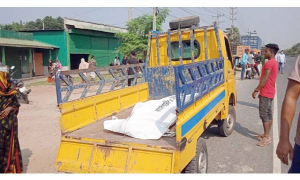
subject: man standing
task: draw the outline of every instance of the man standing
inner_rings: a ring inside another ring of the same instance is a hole
[[[262,69],[261,62],[261,55],[259,51],[255,58],[256,63],[257,61],[257,66],[255,66],[255,68],[259,76],[260,76],[261,70]]]
[[[253,59],[254,55],[253,57],[253,52],[252,50],[249,54],[248,52],[248,64],[253,65],[254,65],[254,57]]]
[[[122,65],[126,65],[128,60],[127,56],[124,56],[123,60],[122,61]]]
[[[95,59],[94,60],[94,56],[92,56],[89,64],[89,68],[96,68],[97,67],[97,63]],[[90,72],[91,80],[93,81],[94,80],[96,76],[95,72]]]
[[[288,79],[288,84],[285,96],[282,107],[281,115],[280,138],[277,148],[276,152],[278,157],[284,164],[288,165],[288,157],[291,161],[292,159],[292,163],[289,173],[300,173],[300,114],[298,120],[297,130],[295,140],[294,151],[290,142],[289,137],[290,130],[296,109],[297,101],[300,94],[300,56],[298,56],[295,66]]]
[[[281,74],[283,74],[284,66],[284,65],[286,62],[286,60],[285,55],[283,49],[280,54],[278,56],[279,72],[280,70]]]
[[[131,56],[130,54],[131,58],[127,61],[127,64],[139,64],[139,62],[136,58],[136,54],[135,51],[131,51]],[[135,74],[132,68],[130,66],[128,69],[128,75],[133,75]],[[128,86],[134,85],[136,85],[132,83],[134,82],[132,82],[134,78],[129,78],[128,81]],[[135,70],[137,74],[138,72],[138,67],[135,67]]]
[[[249,49],[245,49],[245,53],[244,51],[243,57],[241,63],[242,70],[241,71],[241,80],[245,79],[244,78],[245,70],[246,67],[245,66],[247,65],[248,61],[248,55]]]
[[[270,132],[271,127],[273,118],[273,99],[275,95],[275,86],[277,77],[278,69],[278,64],[275,59],[275,56],[279,49],[277,44],[268,44],[266,45],[265,54],[265,58],[269,60],[263,66],[259,84],[252,94],[252,97],[255,99],[258,92],[259,92],[259,115],[263,122],[264,133],[261,137],[262,139],[257,145],[262,147],[266,146],[271,143]]]

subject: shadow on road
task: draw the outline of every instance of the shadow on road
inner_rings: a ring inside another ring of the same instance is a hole
[[[252,131],[247,128],[242,126],[240,123],[236,122],[235,125],[235,131],[240,134],[248,138],[250,138],[256,141],[260,141],[259,137],[258,139],[259,134],[256,132]],[[204,132],[201,136],[202,138],[207,139],[208,139],[212,137],[224,137],[220,135],[219,136],[218,129],[217,125],[210,125]]]
[[[237,101],[238,104],[250,107],[255,108],[259,109],[258,108],[260,107],[256,104],[255,104],[247,102],[241,101]]]
[[[221,136],[220,136],[218,132],[218,128],[217,125],[210,125],[203,133],[201,136],[202,138],[207,139],[211,138],[212,137],[223,137]]]
[[[21,150],[22,157],[23,163],[23,171],[26,172],[27,172],[27,168],[29,163],[29,158],[31,157],[32,153],[32,151],[31,150],[27,148],[28,149],[25,149]]]
[[[236,122],[235,125],[235,131],[244,136],[252,139],[257,141],[261,140],[258,137],[259,134],[256,132],[252,131],[247,128],[242,126],[239,122]]]

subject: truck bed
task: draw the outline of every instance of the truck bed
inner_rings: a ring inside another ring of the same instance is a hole
[[[122,143],[131,143],[148,145],[153,146],[159,146],[170,149],[175,149],[176,147],[176,143],[175,136],[173,137],[161,137],[160,139],[156,140],[146,140],[134,138],[128,136],[123,134],[117,133],[110,131],[104,129],[104,125],[103,124],[105,120],[111,120],[113,116],[114,116],[120,119],[125,119],[131,114],[133,107],[124,110],[118,113],[114,114],[111,116],[104,118],[97,122],[70,133],[64,135],[77,138],[89,138],[98,139]],[[175,126],[171,127],[171,131],[175,131],[174,127]]]

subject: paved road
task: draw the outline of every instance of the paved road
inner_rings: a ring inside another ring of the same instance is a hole
[[[254,136],[263,132],[263,126],[258,114],[258,99],[254,99],[250,96],[254,89],[259,83],[259,78],[248,80],[240,81],[239,72],[237,74],[237,120],[235,130],[231,136],[225,138],[218,135],[216,126],[212,126],[209,130],[205,132],[203,136],[206,140],[208,148],[209,158],[209,173],[273,173],[273,167],[276,162],[273,162],[273,150],[277,145],[277,141],[274,147],[272,142],[268,147],[260,147],[256,146],[258,139]],[[295,58],[288,58],[286,67],[285,74],[279,74],[277,82],[278,96],[278,124],[280,120],[280,111],[287,83],[287,77],[295,61]],[[295,135],[296,127],[296,123],[294,123],[292,128],[291,141],[292,142]],[[285,173],[288,171],[288,167],[282,164],[280,172]],[[279,167],[280,170],[280,166],[277,160]],[[297,110],[299,113],[299,108]],[[272,135],[273,131],[271,131]]]

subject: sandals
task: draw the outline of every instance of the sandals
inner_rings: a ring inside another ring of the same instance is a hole
[[[270,144],[271,143],[271,139],[270,139],[266,141],[265,142],[263,138],[261,141],[256,144],[257,146],[264,147]]]
[[[260,139],[263,139],[264,135],[262,134],[258,134],[254,136],[258,138]]]

